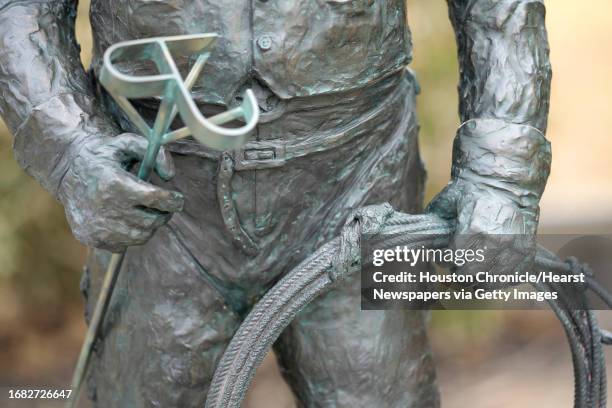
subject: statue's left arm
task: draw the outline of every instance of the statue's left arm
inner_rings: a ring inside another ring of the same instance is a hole
[[[456,230],[452,245],[458,246],[458,240],[474,234],[507,234],[514,237],[513,251],[499,252],[494,263],[515,267],[517,248],[525,267],[530,264],[534,253],[533,245],[539,217],[539,201],[549,173],[551,160],[550,145],[545,137],[549,104],[551,73],[547,35],[545,25],[545,7],[542,0],[448,0],[450,18],[456,33],[460,66],[459,105],[461,123],[454,142],[451,182],[430,204],[429,209],[449,219],[455,220]]]

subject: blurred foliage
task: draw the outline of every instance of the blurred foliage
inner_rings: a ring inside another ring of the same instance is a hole
[[[11,298],[17,301],[17,306],[5,305],[6,309],[18,308],[23,311],[21,318],[36,320],[39,328],[60,324],[61,319],[65,314],[65,308],[71,306],[78,297],[78,279],[83,259],[83,249],[72,237],[64,217],[62,207],[34,181],[30,178],[16,165],[11,153],[11,138],[6,128],[1,125],[0,131],[0,285],[3,291],[11,290],[12,294]]]
[[[426,202],[445,185],[449,178],[452,141],[459,123],[457,86],[458,78],[458,64],[454,33],[448,17],[446,2],[436,1],[408,0],[408,20],[411,28],[414,46],[414,60],[410,67],[416,72],[421,88],[421,93],[418,98],[417,105],[421,127],[420,142],[422,153],[428,172]]]

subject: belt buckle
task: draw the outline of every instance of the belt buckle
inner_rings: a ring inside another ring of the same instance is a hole
[[[286,152],[284,146],[277,144],[262,142],[253,142],[248,144],[243,148],[233,151],[234,167],[237,170],[265,169],[283,166],[286,161]]]

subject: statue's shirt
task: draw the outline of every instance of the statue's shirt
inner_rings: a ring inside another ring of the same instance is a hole
[[[404,0],[115,0],[93,0],[91,12],[92,27],[94,32],[94,69],[99,69],[104,50],[110,45],[119,41],[151,37],[195,33],[214,32],[221,36],[195,91],[197,98],[205,103],[226,104],[257,80],[282,99],[346,91],[364,86],[403,67],[410,62],[411,54],[410,34],[407,26]],[[129,71],[146,73],[147,67],[134,65],[125,68]],[[187,61],[179,61],[179,68],[186,70]]]

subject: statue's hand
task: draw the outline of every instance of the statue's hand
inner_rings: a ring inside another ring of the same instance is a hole
[[[178,192],[166,190],[140,180],[129,171],[145,154],[147,143],[145,139],[137,135],[125,133],[115,137],[99,137],[88,139],[69,152],[72,162],[62,181],[59,191],[59,197],[65,208],[66,215],[74,235],[80,242],[89,246],[117,252],[127,246],[144,244],[157,228],[168,222],[174,213],[180,211],[183,205],[183,196]],[[155,171],[163,179],[167,180],[174,176],[174,167],[171,157],[162,148],[157,158]]]
[[[480,271],[488,271],[499,274],[505,274],[530,270],[535,254],[536,234],[539,210],[537,204],[525,206],[520,205],[505,193],[484,184],[474,183],[461,179],[453,181],[429,203],[427,210],[453,222],[455,226],[454,234],[451,238],[449,247],[454,250],[484,250],[484,262],[472,262],[456,267],[457,273],[474,274]]]
[[[452,180],[442,192],[434,198],[428,207],[430,211],[455,223],[455,231],[450,243],[451,249],[485,249],[483,262],[459,265],[459,271],[465,273],[488,271],[495,273],[508,273],[530,270],[536,250],[535,241],[539,215],[539,201],[549,173],[551,160],[550,145],[541,132],[531,126],[509,123],[495,119],[479,119],[466,122],[458,131],[453,150]]]

